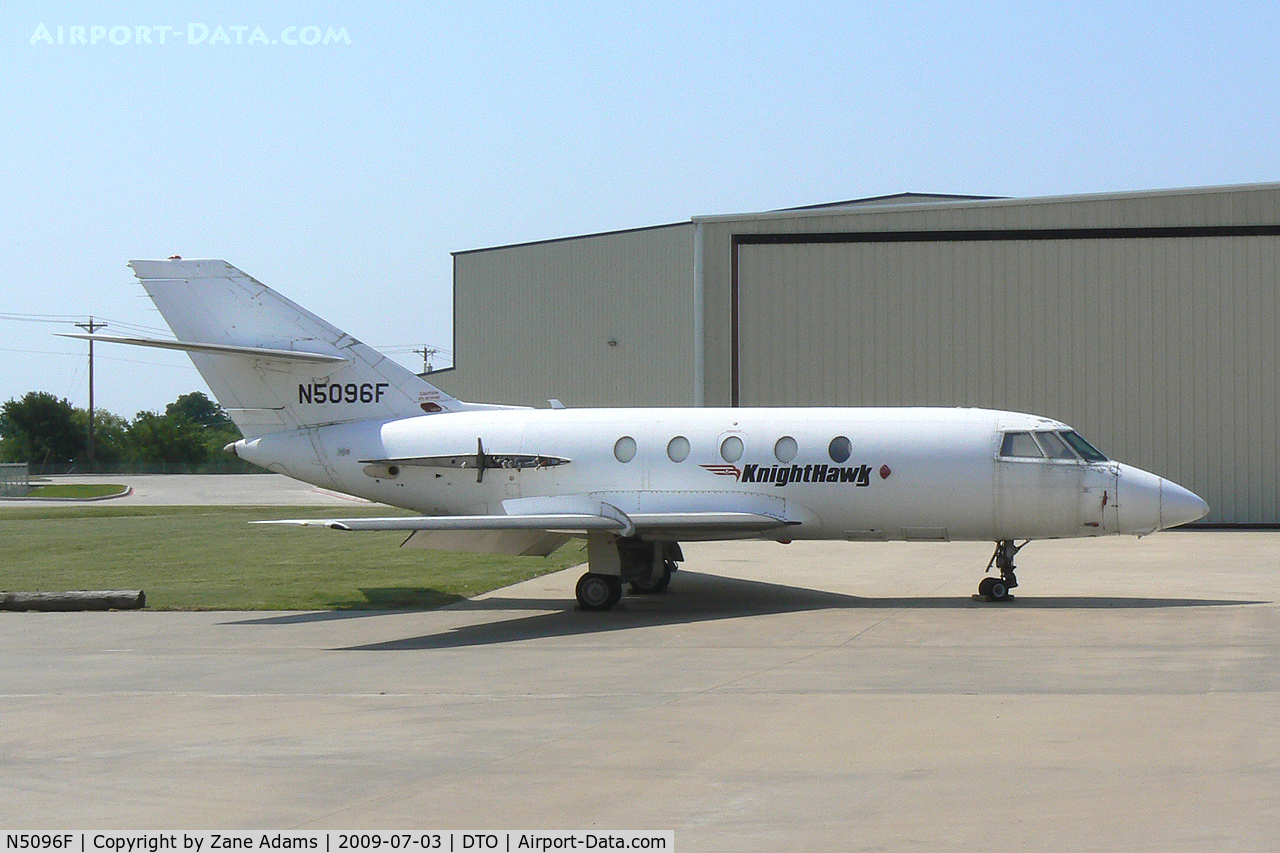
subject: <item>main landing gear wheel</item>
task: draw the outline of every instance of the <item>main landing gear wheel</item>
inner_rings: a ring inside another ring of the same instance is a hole
[[[583,610],[594,611],[607,611],[620,601],[622,593],[622,582],[619,576],[588,572],[581,576],[577,583],[575,592],[578,603]]]
[[[1003,602],[1011,599],[1010,591],[1018,585],[1015,572],[1014,557],[1029,541],[1025,541],[1019,546],[1012,540],[1002,540],[997,542],[994,554],[987,568],[988,572],[994,566],[1000,570],[1000,578],[986,577],[979,584],[978,595],[991,602]]]
[[[629,588],[632,594],[647,595],[664,593],[669,586],[675,566],[674,560],[666,560],[662,571],[659,575],[633,580],[629,583]]]

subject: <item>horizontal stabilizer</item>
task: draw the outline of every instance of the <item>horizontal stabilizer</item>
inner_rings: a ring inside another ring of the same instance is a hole
[[[327,364],[339,364],[349,360],[341,356],[319,353],[261,347],[155,339],[69,333],[57,333],[59,336],[94,341],[123,344],[206,354],[258,358],[269,361]]]

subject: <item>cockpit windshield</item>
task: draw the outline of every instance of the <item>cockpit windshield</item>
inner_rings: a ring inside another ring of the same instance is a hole
[[[1013,431],[1004,433],[1001,444],[1000,457],[1013,459],[1043,459],[1094,462],[1105,462],[1108,458],[1074,431],[1037,430],[1033,431]]]
[[[1032,437],[1030,432],[1009,432],[1004,434],[1001,450],[1001,456],[1012,458],[1042,458],[1043,454],[1039,447]]]
[[[1034,433],[1035,437],[1049,458],[1054,459],[1064,459],[1073,460],[1077,458],[1075,454],[1062,438],[1055,432],[1044,431]]]
[[[1081,457],[1087,462],[1105,462],[1109,459],[1075,431],[1063,431],[1062,436]]]

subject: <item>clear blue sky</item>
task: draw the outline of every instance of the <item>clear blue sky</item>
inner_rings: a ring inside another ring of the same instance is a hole
[[[85,344],[52,336],[71,326],[7,319],[12,316],[106,317],[117,333],[164,326],[124,264],[129,258],[222,257],[364,340],[419,368],[414,346],[451,347],[451,251],[685,220],[694,215],[753,211],[906,191],[1031,196],[1280,181],[1280,87],[1277,4],[697,4],[443,4],[403,11],[362,4],[203,3],[142,5],[68,2],[7,11],[0,26],[0,193],[6,218],[0,237],[0,402],[39,389],[87,404]],[[183,355],[102,346],[98,362],[97,405],[128,417],[205,386]],[[57,44],[79,27],[98,44]]]

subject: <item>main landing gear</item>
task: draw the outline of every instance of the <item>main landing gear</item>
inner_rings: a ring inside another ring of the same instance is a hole
[[[588,538],[588,555],[589,571],[579,578],[575,593],[581,610],[601,611],[610,609],[620,601],[624,582],[628,585],[632,594],[643,595],[661,594],[668,588],[672,575],[683,556],[679,544],[674,542],[651,542],[632,537],[619,539],[599,534],[591,534]]]
[[[622,594],[622,581],[620,576],[590,572],[586,572],[578,581],[575,592],[579,604],[583,610],[601,611],[610,609],[620,601]]]
[[[641,595],[655,595],[665,593],[670,583],[673,572],[678,568],[675,560],[663,560],[663,568],[658,573],[649,573],[641,577],[636,577],[629,581],[629,590],[632,594]]]
[[[1017,546],[1013,540],[1001,540],[996,543],[995,551],[987,567],[988,572],[994,567],[999,568],[1000,578],[986,577],[978,585],[978,594],[989,602],[1007,601],[1011,599],[1010,590],[1018,586],[1015,571],[1014,558],[1019,551],[1028,544],[1029,540]]]

